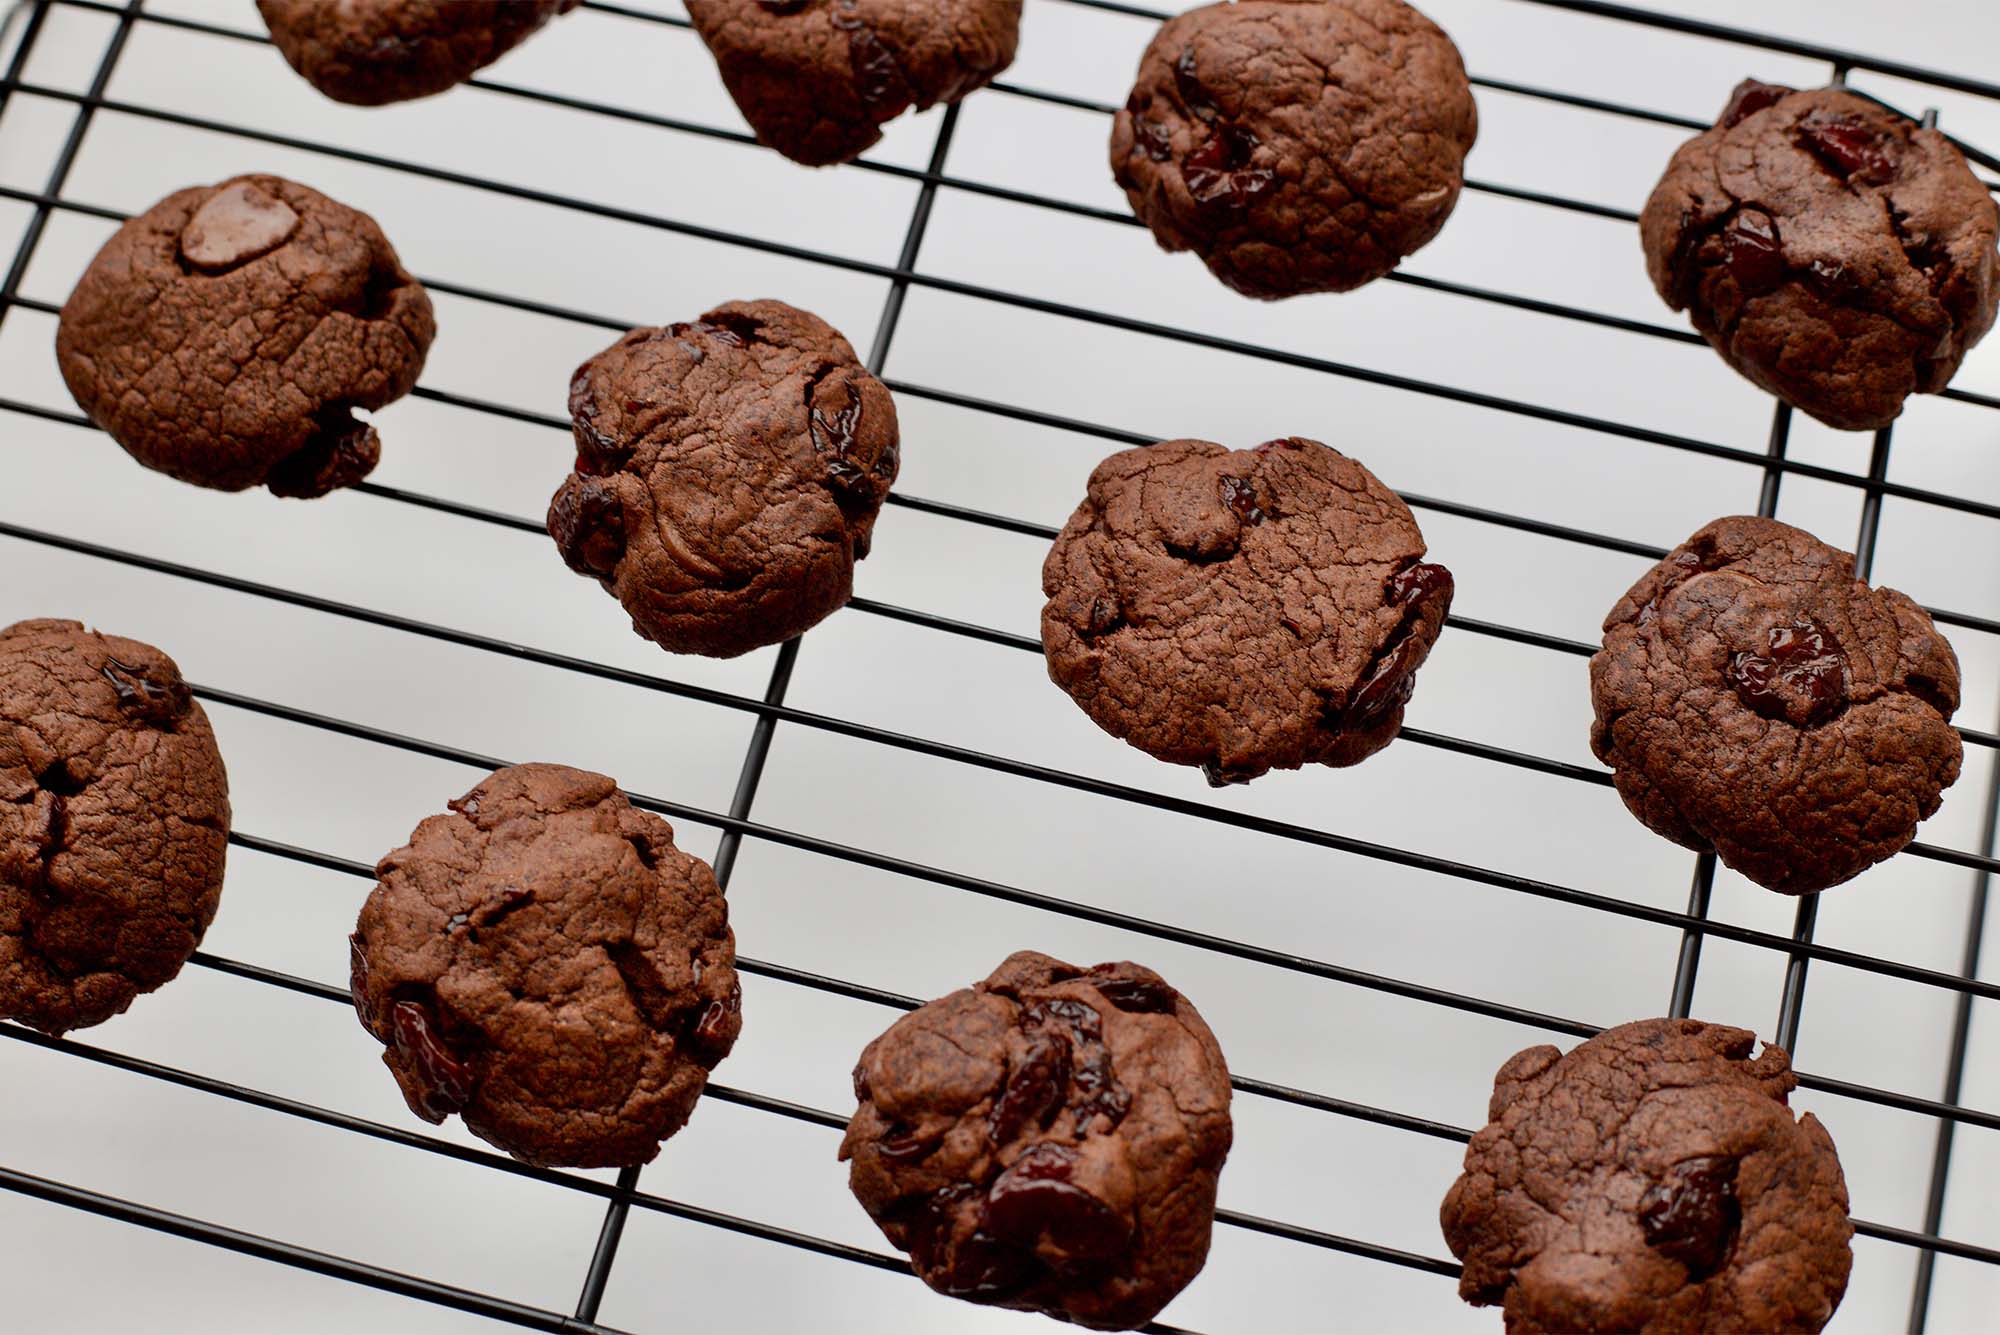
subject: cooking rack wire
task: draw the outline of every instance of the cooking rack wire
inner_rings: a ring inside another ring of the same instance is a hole
[[[1709,920],[1715,856],[1698,854],[1683,913],[1153,792],[789,706],[785,701],[801,640],[781,646],[761,700],[614,667],[2,521],[1,536],[562,670],[754,714],[755,721],[726,814],[635,793],[635,805],[721,829],[714,870],[725,887],[747,837],[1325,979],[1581,1037],[1599,1026],[1176,927],[756,822],[751,812],[778,724],[800,726],[1656,924],[1682,931],[1668,1013],[1688,1015],[1707,936],[1784,953],[1787,962],[1773,1041],[1795,1046],[1813,959],[1955,993],[1947,1075],[1937,1100],[1801,1072],[1802,1087],[1928,1115],[1938,1122],[1922,1230],[1855,1220],[1859,1234],[1919,1251],[1907,1329],[1923,1332],[1938,1254],[2000,1266],[2000,1249],[1939,1236],[1958,1123],[2000,1130],[2000,1115],[1960,1104],[1974,998],[2000,999],[2000,985],[1977,979],[1992,874],[2000,865],[2000,763],[1987,784],[1980,852],[1916,843],[1909,853],[1973,871],[1960,969],[1950,973],[1815,943],[1817,896],[1801,899],[1790,936]],[[20,285],[55,212],[122,221],[124,214],[63,195],[95,114],[107,111],[325,155],[885,279],[890,284],[867,364],[898,394],[1125,444],[1151,443],[1144,433],[900,380],[886,369],[906,295],[916,286],[1740,463],[1759,473],[1759,514],[1774,515],[1785,477],[1831,482],[1863,492],[1856,565],[1868,573],[1887,497],[2000,520],[2000,505],[1890,481],[1893,427],[1876,433],[1866,475],[1789,458],[1790,408],[1777,404],[1762,454],[1648,428],[927,274],[917,267],[932,208],[940,191],[966,192],[1125,226],[1140,226],[1129,214],[950,175],[946,170],[958,109],[944,109],[925,169],[865,160],[849,168],[906,179],[918,187],[896,263],[884,265],[106,96],[134,26],[154,23],[233,41],[268,43],[261,33],[144,10],[145,0],[22,0],[25,23],[0,87],[0,111],[18,94],[72,106],[75,114],[41,192],[0,187],[0,196],[32,209],[0,288],[0,323],[16,308],[54,315],[58,307],[21,295]],[[537,1330],[592,1332],[630,1210],[647,1210],[906,1275],[904,1259],[641,1191],[638,1168],[606,1183],[83,1043],[0,1022],[5,1038],[254,1107],[599,1197],[606,1209],[576,1306],[568,1313],[532,1307],[1,1167],[0,1187],[144,1227]],[[1512,0],[1828,62],[1836,82],[1855,69],[2000,101],[2000,85],[1849,51],[1595,0]],[[50,11],[91,10],[116,18],[85,93],[41,84],[23,77]],[[506,760],[198,684],[204,701],[482,769]],[[1396,272],[1388,281],[1650,338],[1699,343],[1691,331],[1487,288]],[[1411,506],[1607,551],[1657,559],[1664,550],[1642,542],[1435,497],[1402,493]],[[1468,1129],[1239,1075],[1237,1091],[1451,1142],[1468,1141]],[[1218,1222],[1449,1278],[1455,1262],[1225,1209]],[[480,77],[467,82],[490,93],[746,145],[748,134]],[[1409,728],[1406,741],[1602,786],[1608,773],[1495,745]],[[1646,108],[1475,74],[1474,85],[1573,108],[1695,130],[1703,123]],[[475,301],[620,331],[640,323],[424,276],[428,288]],[[746,957],[745,972],[901,1011],[917,998]],[[856,611],[1037,653],[1033,638],[859,597]],[[540,523],[436,496],[365,482],[357,491],[485,524],[539,534]],[[344,989],[202,951],[197,966],[345,1005]],[[1026,520],[895,492],[889,503],[957,521],[1045,539],[1055,530]],[[364,879],[369,865],[239,831],[229,841],[241,848]],[[829,1128],[844,1127],[844,1115],[713,1083],[711,1098]],[[1467,189],[1630,224],[1633,212],[1565,196],[1468,179]],[[1595,646],[1528,629],[1452,616],[1452,627],[1567,655],[1589,655]],[[567,420],[419,386],[417,398],[567,432]],[[992,92],[1109,115],[1110,105],[999,80]],[[0,396],[0,411],[89,428],[82,415]],[[599,0],[582,7],[644,23],[687,28],[686,19]],[[1966,611],[1929,608],[1939,623],[2000,635],[2000,621]],[[1167,16],[1116,0],[1059,0],[1154,21]],[[1973,410],[2000,410],[2000,398],[1952,388],[1941,396]],[[2000,748],[2000,735],[1961,726],[1968,745]],[[1975,163],[2000,168],[1994,155],[1961,144]]]

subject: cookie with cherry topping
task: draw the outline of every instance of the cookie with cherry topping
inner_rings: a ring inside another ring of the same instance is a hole
[[[1690,1019],[1658,1019],[1621,1025],[1565,1053],[1545,1044],[1514,1055],[1496,1075],[1487,1124],[1468,1144],[1463,1172],[1442,1203],[1441,1221],[1447,1244],[1464,1263],[1458,1291],[1469,1304],[1502,1306],[1508,1335],[1701,1335],[1724,1331],[1812,1334],[1824,1328],[1844,1294],[1851,1266],[1848,1197],[1834,1144],[1812,1113],[1794,1118],[1786,1099],[1797,1083],[1784,1050],[1768,1045],[1753,1059],[1753,1033]]]
[[[1958,660],[1927,614],[1906,595],[1856,580],[1853,557],[1777,520],[1739,516],[1713,522],[1642,577],[1606,617],[1602,650],[1591,660],[1594,753],[1610,767],[1625,805],[1650,829],[1688,848],[1715,851],[1723,862],[1760,885],[1787,894],[1813,893],[1849,879],[1906,846],[1960,772],[1962,745],[1949,721],[1961,698]]]
[[[1444,31],[1401,0],[1236,0],[1191,10],[1165,22],[1142,58],[1135,86],[1114,121],[1109,156],[1114,177],[1164,250],[1196,252],[1220,280],[1240,293],[1264,299],[1355,288],[1387,273],[1438,234],[1453,210],[1463,184],[1463,163],[1477,136],[1477,112],[1459,53]]]
[[[881,126],[905,112],[957,101],[991,81],[1012,63],[1017,46],[1022,0],[687,0],[688,15],[717,62],[723,82],[760,142],[799,163],[816,166],[850,161],[881,140]]]
[[[75,621],[35,620],[0,629],[0,1015],[52,1034],[101,1023],[174,978],[197,948],[219,905],[230,819],[227,779],[208,720],[171,658],[147,644],[87,630]]]
[[[707,864],[677,849],[668,823],[631,805],[610,778],[561,766],[540,764],[503,768],[416,828],[410,843],[384,857],[351,941],[351,989],[358,1017],[378,1042],[411,1110],[432,1123],[458,1113],[472,1132],[525,1162],[544,1166],[607,1167],[644,1164],[685,1124],[714,1066],[729,1054],[740,1031],[740,993],[725,900]]]
[[[270,175],[255,175],[177,192],[124,224],[100,250],[63,307],[56,340],[58,366],[79,407],[140,463],[189,483],[235,492],[262,485],[284,497],[315,497],[362,480],[380,459],[378,431],[353,413],[382,408],[414,388],[436,331],[431,303],[372,218],[303,185]]]
[[[867,1047],[854,1073],[857,1108],[840,1149],[857,1199],[933,1290],[970,1301],[1044,1313],[1093,1329],[1128,1329],[1147,1323],[1200,1272],[1208,1252],[1218,1176],[1231,1143],[1230,1083],[1221,1051],[1193,1005],[1151,970],[1125,962],[1080,969],[1032,952],[1018,952],[983,982],[930,1003],[903,1018]]]
[[[855,563],[869,551],[876,516],[898,472],[900,446],[897,413],[888,389],[861,365],[848,342],[818,317],[777,301],[727,304],[691,323],[634,330],[576,370],[569,392],[577,462],[551,503],[546,525],[566,563],[619,598],[637,633],[671,651],[729,657],[796,637],[848,602]]]
[[[1426,544],[1408,507],[1357,462],[1318,442],[1291,437],[1237,452],[1207,441],[1177,440],[1114,454],[1093,471],[1085,499],[1060,534],[1044,564],[1042,634],[1050,675],[1102,728],[1164,761],[1202,766],[1213,784],[1246,782],[1274,768],[1355,764],[1388,744],[1398,733],[1416,676],[1444,625],[1455,587],[1449,570],[1424,560]]]
[[[1842,88],[1799,91],[1749,80],[1738,86],[1716,126],[1679,148],[1643,211],[1640,234],[1653,284],[1670,307],[1686,310],[1698,330],[1739,374],[1832,427],[1854,430],[1882,428],[1899,415],[1909,394],[1942,392],[1968,352],[1991,328],[2000,305],[2000,209],[1947,138]]]

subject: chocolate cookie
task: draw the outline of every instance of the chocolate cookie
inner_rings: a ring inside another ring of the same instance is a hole
[[[1684,847],[1715,851],[1724,863],[1761,885],[1789,895],[1814,892],[1845,881],[1906,846],[1960,772],[1962,742],[1949,721],[1961,697],[1957,659],[1924,610],[1898,591],[1872,588],[1855,578],[1853,557],[1774,520],[1740,516],[1712,522],[1646,574],[1606,616],[1603,649],[1592,659],[1593,752],[1611,768],[1626,806],[1649,828]]]
[[[856,1197],[930,1288],[974,1302],[1041,1312],[1096,1330],[1143,1326],[1199,1273],[1208,1252],[1218,1177],[1232,1140],[1229,1077],[1220,1048],[1193,1005],[1146,967],[1120,962],[1081,970],[1033,952],[1018,952],[983,982],[933,1002],[904,1017],[867,1047],[853,1075],[859,1105],[840,1148]]]
[[[1486,1127],[1470,1141],[1461,1175],[1442,1203],[1441,1222],[1450,1250],[1464,1262],[1459,1295],[1473,1305],[1503,1304],[1508,1335],[1696,1335],[1728,1331],[1811,1334],[1827,1324],[1845,1290],[1851,1264],[1847,1193],[1833,1142],[1811,1113],[1795,1120],[1785,1100],[1797,1083],[1784,1050],[1769,1045],[1753,1060],[1754,1034],[1692,1019],[1635,1022],[1608,1031],[1565,1054],[1550,1045],[1520,1051],[1497,1074]]]
[[[56,352],[65,381],[84,412],[142,464],[193,484],[233,491],[263,485],[281,497],[314,497],[363,479],[380,458],[377,430],[353,417],[353,409],[380,409],[413,388],[436,330],[430,302],[371,218],[304,186],[265,174],[177,192],[123,225],[99,252],[62,309]]]
[[[879,141],[882,125],[906,111],[956,101],[985,85],[1013,62],[1017,42],[1022,0],[687,0],[694,26],[716,59],[724,84],[761,142],[797,162],[814,166],[850,161]]]
[[[848,342],[817,317],[777,301],[726,304],[693,323],[634,330],[576,370],[569,396],[577,453],[575,469],[553,498],[546,526],[571,569],[595,578],[624,605],[638,633],[672,651],[727,657],[796,637],[845,604],[851,596],[854,563],[867,555],[877,514],[896,476],[899,459],[898,417],[888,390],[861,366]]]
[[[77,622],[35,619],[0,630],[0,1015],[52,1034],[101,1023],[178,975],[215,915],[222,887],[230,812],[225,771],[207,718],[171,659],[141,642],[90,632]]]
[[[544,1166],[605,1167],[644,1164],[685,1124],[714,1066],[728,1055],[740,1031],[740,994],[726,904],[707,864],[676,849],[666,821],[632,807],[609,778],[552,764],[503,768],[416,829],[409,844],[383,858],[351,942],[352,994],[361,1022],[378,1041],[412,1111],[434,1124],[457,1112],[471,1131],[523,1161]]]
[[[328,97],[347,104],[378,105],[424,97],[447,90],[507,53],[554,17],[575,8],[582,0],[257,0],[275,45],[294,69]]]
[[[1458,50],[1443,30],[1400,0],[1241,0],[1187,11],[1164,24],[1143,56],[1135,87],[1113,124],[1110,157],[1114,177],[1164,250],[1196,252],[1223,283],[1243,294],[1264,299],[1354,288],[1380,277],[1437,235],[1455,206],[1463,181],[1463,162],[1477,134],[1477,113]]]
[[[1444,625],[1455,585],[1448,569],[1422,561],[1426,544],[1407,506],[1358,463],[1317,442],[1292,437],[1233,452],[1209,441],[1178,440],[1114,454],[1093,471],[1085,500],[1058,537],[1044,565],[1042,634],[1050,675],[1102,728],[1164,761],[1203,766],[1212,784],[1246,782],[1274,768],[1353,765],[1388,744],[1399,731],[1416,674]]]
[[[1668,305],[1688,311],[1696,328],[1739,373],[1789,403],[1837,429],[1875,429],[1898,417],[1909,394],[1943,391],[1969,349],[1992,327],[2000,300],[2000,210],[1948,139],[1841,88],[1800,91],[1745,80],[1715,126],[1678,150],[1644,209],[1641,226],[1649,274]]]

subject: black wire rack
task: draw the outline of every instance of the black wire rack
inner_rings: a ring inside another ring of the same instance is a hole
[[[1688,1015],[1707,938],[1773,951],[1786,961],[1773,1042],[1795,1047],[1814,961],[1936,989],[1954,998],[1946,1077],[1935,1097],[1801,1072],[1803,1087],[1933,1118],[1935,1142],[1921,1229],[1855,1220],[1860,1235],[1918,1252],[1907,1329],[1925,1330],[1938,1255],[2000,1266],[2000,1248],[1939,1236],[1959,1125],[2000,1131],[2000,1114],[1961,1103],[1975,999],[2000,1000],[2000,985],[1978,978],[2000,819],[2000,763],[1985,786],[1978,852],[1918,842],[1908,854],[1966,870],[1973,883],[1958,969],[1936,969],[1816,943],[1817,897],[1801,899],[1789,935],[1710,918],[1716,860],[1699,855],[1682,912],[980,751],[787,704],[799,642],[782,647],[760,698],[575,657],[17,523],[0,522],[5,539],[743,714],[754,722],[726,812],[635,793],[639,806],[721,830],[714,871],[726,887],[745,839],[776,845],[1323,980],[1579,1038],[1598,1032],[1591,1024],[1048,895],[759,822],[752,812],[778,727],[802,728],[1283,840],[1679,931],[1669,1014]],[[260,129],[113,98],[106,93],[137,25],[164,25],[228,42],[266,42],[251,29],[146,11],[143,0],[33,0],[8,16],[23,25],[0,87],[0,110],[21,96],[71,108],[69,129],[41,191],[0,188],[0,198],[27,207],[29,218],[0,285],[0,323],[17,309],[55,315],[57,306],[22,295],[23,281],[56,214],[120,221],[125,215],[66,195],[93,119],[106,112],[352,162],[884,280],[889,288],[867,364],[883,375],[907,295],[916,288],[1286,365],[1296,369],[1756,468],[1760,514],[1773,514],[1788,478],[1858,490],[1862,519],[1854,544],[1861,572],[1871,569],[1883,504],[1891,498],[1993,522],[2000,505],[1890,479],[1893,427],[1876,434],[1865,474],[1792,458],[1790,409],[1776,406],[1762,453],[1577,412],[943,277],[919,266],[934,203],[944,192],[962,192],[1121,226],[1137,226],[1129,214],[953,175],[948,168],[958,111],[942,112],[926,167],[867,160],[847,169],[895,177],[916,187],[894,264],[871,262]],[[33,1198],[535,1330],[593,1332],[631,1211],[655,1212],[857,1264],[907,1274],[904,1259],[640,1190],[638,1169],[607,1180],[522,1165],[501,1155],[93,1045],[0,1024],[6,1039],[383,1143],[557,1186],[603,1201],[602,1226],[573,1310],[541,1309],[0,1166],[0,1186]],[[1592,0],[1509,0],[1822,62],[1836,81],[1856,71],[2000,102],[2000,85],[1839,49]],[[203,700],[297,726],[477,768],[505,760],[231,691],[197,687]],[[54,11],[91,11],[114,20],[85,92],[29,80],[30,59]],[[1387,281],[1646,339],[1699,343],[1683,328],[1402,272]],[[1415,508],[1627,557],[1658,559],[1665,551],[1642,542],[1434,496],[1405,495]],[[990,400],[885,375],[897,395],[1127,446],[1152,437],[1019,403]],[[1469,1140],[1469,1129],[1240,1075],[1238,1092],[1449,1143]],[[1447,1278],[1458,1273],[1450,1260],[1226,1209],[1218,1223]],[[479,77],[469,82],[484,93],[731,143],[751,143],[744,133]],[[1404,741],[1588,785],[1609,785],[1606,772],[1476,740],[1411,728]],[[1568,108],[1693,130],[1703,123],[1641,107],[1475,74],[1475,86]],[[893,1010],[912,1009],[918,998],[757,958],[742,959],[747,973]],[[636,322],[420,274],[433,292],[617,332]],[[540,521],[416,491],[364,483],[359,492],[476,524],[539,535]],[[1034,638],[860,597],[857,612],[1035,654]],[[1055,530],[1033,521],[897,492],[889,503],[946,520],[1047,540]],[[345,990],[245,961],[202,952],[199,967],[344,1006]],[[1455,631],[1513,642],[1550,655],[1589,656],[1595,646],[1535,630],[1454,616]],[[1599,203],[1474,179],[1468,190],[1630,225],[1637,214]],[[371,866],[327,853],[238,831],[235,847],[366,880]],[[778,1117],[839,1129],[845,1115],[715,1083],[709,1097]],[[566,420],[423,386],[417,398],[566,433]],[[1109,115],[1113,106],[1000,80],[990,93]],[[1967,609],[1930,608],[1937,621],[1958,631],[2000,637],[2000,620]],[[0,397],[0,411],[89,429],[76,412]],[[687,28],[685,19],[599,0],[583,7],[637,23]],[[1049,0],[1153,21],[1165,16],[1114,0]],[[2000,399],[1956,388],[1942,396],[1970,414],[2000,410]],[[2000,748],[2000,735],[1962,726],[1969,747]],[[1994,156],[1964,145],[1976,164],[2000,169]]]

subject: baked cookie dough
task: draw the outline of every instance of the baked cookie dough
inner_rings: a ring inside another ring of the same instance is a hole
[[[1768,1045],[1753,1059],[1753,1033],[1694,1020],[1660,1019],[1618,1026],[1564,1054],[1552,1046],[1531,1047],[1507,1061],[1496,1077],[1487,1126],[1474,1136],[1440,1214],[1447,1244],[1464,1263],[1459,1295],[1474,1305],[1502,1305],[1508,1335],[1700,1335],[1728,1331],[1813,1335],[1828,1322],[1844,1294],[1851,1265],[1848,1196],[1833,1142],[1813,1114],[1794,1118],[1786,1098],[1797,1083],[1785,1051]]]
[[[1440,28],[1400,0],[1237,0],[1187,11],[1165,23],[1143,56],[1135,87],[1115,118],[1109,153],[1114,177],[1164,250],[1196,252],[1223,283],[1248,296],[1271,299],[1312,292],[1347,291],[1380,277],[1437,235],[1456,204],[1477,127],[1477,110],[1457,48]]]
[[[1688,312],[1696,328],[1739,374],[1832,427],[1856,430],[1883,428],[1900,414],[1909,394],[1942,392],[1968,352],[1992,327],[2000,300],[2000,209],[1947,138],[1843,89],[1796,90],[1745,80],[1715,126],[1679,148],[1642,213],[1641,232],[1649,274],[1665,302]]]
[[[907,111],[959,100],[997,77],[1015,58],[1022,0],[688,0],[687,9],[696,29],[716,59],[725,85],[760,142],[799,163],[816,166],[850,161],[880,140],[882,125]]]
[[[1425,542],[1407,506],[1357,462],[1318,442],[1289,437],[1237,452],[1207,441],[1179,440],[1113,454],[1092,473],[1085,499],[1060,534],[1044,564],[1042,634],[1050,675],[1100,727],[1164,761],[1202,766],[1213,784],[1245,782],[1275,768],[1355,764],[1394,740],[1419,669],[1444,625],[1455,586],[1449,570],[1424,560]]]
[[[857,1199],[933,1290],[975,1302],[1045,1313],[1091,1329],[1127,1329],[1149,1322],[1203,1267],[1210,1240],[1218,1175],[1231,1144],[1230,1083],[1222,1053],[1194,1006],[1150,970],[1127,962],[1080,969],[1032,952],[1018,952],[983,982],[933,1002],[904,1017],[868,1046],[853,1074],[858,1107],[840,1149]]]
[[[669,824],[631,806],[610,778],[552,764],[503,768],[416,829],[409,844],[383,858],[351,942],[351,990],[361,1023],[385,1047],[384,1058],[412,1111],[434,1124],[458,1113],[470,1131],[525,1162],[545,1166],[606,1167],[644,1164],[685,1124],[714,1066],[728,1055],[740,1031],[740,994],[726,904],[707,864],[675,848]]]
[[[546,525],[566,563],[620,599],[637,633],[671,651],[729,657],[794,638],[848,603],[855,563],[868,553],[875,519],[899,468],[899,436],[895,406],[887,389],[861,366],[848,342],[817,317],[777,301],[728,304],[692,323],[634,330],[576,370],[569,396],[577,453],[575,468],[553,498]]]
[[[371,218],[302,185],[275,176],[253,175],[175,193],[123,225],[98,253],[63,308],[56,341],[59,369],[81,409],[139,462],[187,482],[234,492],[262,485],[281,497],[315,497],[362,480],[379,460],[379,435],[353,411],[380,409],[414,388],[436,330],[430,301]]]
[[[557,16],[575,8],[582,0],[257,0],[274,43],[290,65],[326,96],[346,104],[377,105],[419,98],[445,91],[492,63]]]
[[[147,644],[87,630],[73,621],[33,620],[0,629],[0,1016],[52,1034],[101,1023],[174,978],[197,948],[219,905],[230,819],[226,774],[208,720],[171,658]]]
[[[1949,722],[1961,698],[1957,659],[1926,613],[1905,595],[1856,580],[1853,557],[1775,520],[1737,516],[1706,526],[1644,576],[1606,616],[1602,650],[1592,660],[1593,752],[1610,767],[1628,809],[1653,831],[1690,849],[1713,849],[1724,863],[1762,886],[1787,894],[1806,894],[1843,882],[1904,848],[1959,774],[1963,744]]]

